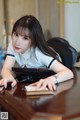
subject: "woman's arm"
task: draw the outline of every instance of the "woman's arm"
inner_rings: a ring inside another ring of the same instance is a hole
[[[51,69],[56,73],[55,75],[47,77],[48,78],[42,79],[41,78],[38,82],[31,84],[34,85],[40,88],[41,86],[44,90],[45,87],[47,87],[51,90],[56,90],[56,85],[54,84],[59,83],[60,83],[60,82],[68,80],[72,78],[73,78],[73,72],[69,69],[56,60],[54,64]],[[56,76],[56,77],[55,78],[55,76]]]
[[[57,76],[58,80],[58,82],[62,82],[66,80],[68,80],[72,78],[73,78],[73,73],[70,69],[66,67],[62,64],[59,62],[57,60],[51,69],[56,73],[55,76]]]
[[[0,85],[4,85],[5,89],[7,86],[7,82],[12,82],[11,86],[14,87],[16,85],[16,81],[13,76],[11,70],[15,63],[15,59],[9,56],[7,56],[4,63],[1,73],[2,79],[0,81]]]

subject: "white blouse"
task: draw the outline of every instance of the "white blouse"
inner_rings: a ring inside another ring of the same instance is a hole
[[[56,59],[53,58],[53,57],[46,55],[40,51],[40,49],[38,47],[34,48],[32,47],[26,51],[26,52],[22,54],[23,53],[17,53],[14,49],[12,45],[12,43],[10,43],[7,50],[7,55],[13,58],[14,60],[15,58],[15,61],[20,65],[18,66],[24,67],[25,66],[29,68],[42,68],[42,67],[51,69],[54,64],[56,60]]]

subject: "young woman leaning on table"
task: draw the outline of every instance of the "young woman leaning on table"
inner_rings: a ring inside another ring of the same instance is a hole
[[[51,90],[56,90],[56,86],[55,84],[60,82],[68,80],[72,78],[73,78],[73,72],[58,61],[55,56],[54,52],[51,52],[51,49],[47,46],[46,41],[44,37],[43,32],[41,26],[39,22],[34,16],[30,15],[27,15],[22,17],[16,21],[13,27],[12,34],[12,38],[10,43],[9,44],[7,51],[7,56],[5,60],[1,74],[2,75],[2,79],[0,81],[0,85],[4,85],[5,89],[7,87],[7,83],[10,82],[12,82],[11,86],[14,87],[17,83],[17,82],[14,78],[12,74],[11,70],[15,63],[16,62],[21,66],[19,67],[25,66],[29,68],[40,68],[45,67],[43,68],[48,68],[54,71],[56,74],[52,76],[50,76],[44,79],[40,79],[38,82],[31,84],[34,86],[41,87],[45,88],[46,87]]]

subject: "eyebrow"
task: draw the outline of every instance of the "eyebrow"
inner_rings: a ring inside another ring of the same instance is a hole
[[[31,38],[31,37],[27,35],[23,35],[21,36],[26,37]]]
[[[16,31],[12,34],[16,33],[20,35],[21,36],[31,38],[31,36],[24,34],[26,35],[22,35],[20,34]]]

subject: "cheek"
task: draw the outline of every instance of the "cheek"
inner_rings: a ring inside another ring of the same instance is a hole
[[[30,39],[29,41],[27,41],[26,45],[30,47],[31,45],[32,47],[32,43]]]
[[[25,42],[21,44],[24,46],[22,47],[26,48],[30,48],[32,46],[31,42]]]

